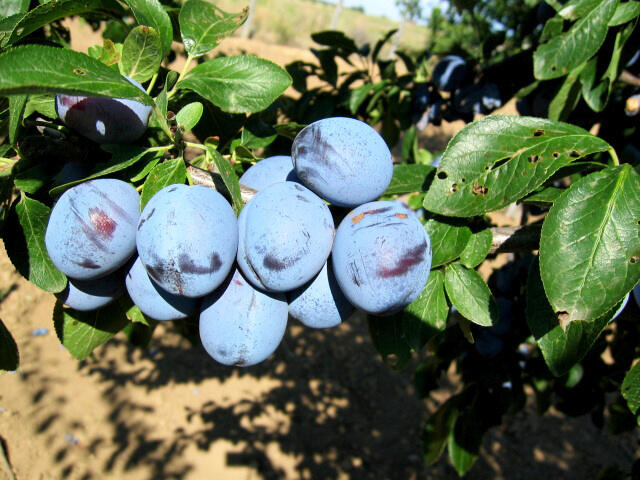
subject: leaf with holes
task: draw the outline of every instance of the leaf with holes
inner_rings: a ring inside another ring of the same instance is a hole
[[[472,234],[471,230],[467,224],[457,219],[437,217],[429,219],[426,223],[425,227],[428,233],[432,243],[432,268],[448,263],[458,258],[465,248]]]
[[[542,353],[544,359],[552,374],[558,377],[564,375],[586,355],[598,337],[614,315],[615,310],[611,310],[606,314],[592,322],[577,321],[569,324],[566,330],[562,328],[545,294],[540,276],[539,262],[537,257],[531,266],[527,283],[526,316],[528,325]]]
[[[540,255],[541,275],[545,290],[550,303],[564,325],[576,320],[592,321],[606,313],[634,287],[640,279],[640,176],[628,163],[618,167],[611,167],[582,178],[572,185],[552,206],[543,224],[540,243]]]
[[[446,299],[444,289],[444,274],[439,270],[432,270],[426,284],[423,290],[417,299],[404,309],[402,320],[402,326],[407,341],[413,350],[417,352],[433,337],[445,329],[449,308]]]
[[[482,326],[491,326],[498,322],[498,311],[496,302],[489,288],[478,272],[467,268],[460,264],[455,263],[447,266],[445,272],[445,286],[447,295],[460,314],[467,319],[476,324]]]
[[[53,313],[53,320],[56,333],[61,343],[73,357],[79,360],[83,360],[89,356],[95,348],[105,343],[126,326],[129,322],[120,302],[114,302],[103,308],[94,311],[82,312],[63,307],[61,302],[57,300]]]
[[[413,164],[398,164],[393,167],[393,173],[392,180],[383,195],[390,195],[401,194],[425,191],[430,179],[435,172],[435,168],[429,165]]]
[[[13,371],[17,369],[19,364],[19,354],[17,346],[11,334],[0,318],[0,373],[3,371]]]
[[[629,408],[634,415],[637,414],[640,409],[640,363],[637,363],[634,367],[629,370],[625,376],[624,380],[621,387],[621,392],[628,405]]]
[[[187,172],[184,161],[181,157],[176,159],[166,161],[154,167],[150,172],[144,184],[141,194],[141,210],[154,194],[166,186],[174,184],[183,184],[187,176]]]
[[[188,0],[181,8],[179,18],[181,33],[185,48],[190,56],[197,57],[204,55],[214,48],[225,38],[233,34],[246,20],[248,16],[248,7],[238,13],[227,13],[208,2],[201,0]]]
[[[459,217],[475,216],[500,209],[532,192],[546,181],[557,170],[589,154],[610,150],[608,143],[583,129],[569,124],[531,117],[522,117],[511,115],[491,115],[466,126],[450,141],[443,155],[438,169],[424,200],[425,209],[440,214]]]
[[[572,26],[567,32],[554,37],[548,42],[539,46],[534,53],[534,74],[536,79],[545,80],[562,77],[592,57],[602,45],[608,32],[608,24],[616,10],[618,0],[603,0],[597,7],[592,9]]]

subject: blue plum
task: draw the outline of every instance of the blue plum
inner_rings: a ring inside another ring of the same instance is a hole
[[[289,293],[289,314],[306,326],[313,328],[327,328],[337,326],[354,312],[355,308],[348,301],[340,289],[334,275],[331,263],[327,262],[315,278],[302,287]]]
[[[455,55],[449,55],[444,57],[438,62],[434,68],[432,78],[438,90],[446,92],[452,92],[461,86],[467,73],[467,66],[464,59]]]
[[[254,288],[237,269],[229,276],[221,287],[203,299],[199,324],[200,338],[207,353],[218,362],[226,365],[249,366],[263,361],[275,351],[284,336],[288,319],[286,298],[282,293],[274,294],[263,292]]]
[[[127,290],[131,299],[138,308],[146,315],[156,320],[163,321],[176,320],[185,318],[196,313],[198,309],[199,303],[198,299],[177,296],[165,291],[156,284],[149,276],[144,266],[138,257],[127,274],[125,280]]]
[[[292,160],[290,156],[279,155],[277,156],[267,157],[253,165],[243,173],[239,180],[240,183],[257,190],[261,190],[274,183],[286,181],[298,182],[293,165]]]
[[[482,356],[490,358],[495,358],[501,353],[504,347],[504,340],[498,336],[488,331],[483,330],[476,336],[474,346],[477,352]]]
[[[122,144],[134,142],[143,135],[147,127],[152,107],[130,99],[126,99],[103,97],[88,97],[57,94],[55,103],[57,114],[65,124],[83,136],[95,142],[103,144]],[[133,84],[145,91],[139,83],[125,76]]]
[[[502,102],[499,87],[493,83],[487,83],[485,84],[478,84],[470,85],[457,92],[454,101],[454,106],[457,112],[464,114],[472,114],[477,115],[489,113],[502,106]]]
[[[417,298],[423,289],[429,275],[432,255],[430,239],[425,229],[415,214],[397,202],[387,201],[377,201],[362,205],[351,212],[343,219],[337,230],[332,253],[332,266],[340,288],[351,303],[366,312],[376,315],[389,315],[401,310]]]
[[[301,286],[313,278],[320,270],[330,254],[334,235],[334,224],[329,208],[318,196],[300,184],[292,182],[282,182],[273,184],[255,195],[246,205],[239,216],[238,225],[239,238],[237,259],[239,267],[246,278],[258,288],[270,291],[289,291]]]
[[[352,207],[377,199],[387,188],[392,178],[393,166],[390,150],[380,135],[366,123],[350,118],[335,117],[316,121],[301,130],[294,140],[292,147],[292,156],[297,176],[304,185],[325,200],[337,206]]]
[[[45,235],[45,244],[50,257],[55,266],[72,279],[87,280],[99,278],[115,271],[134,255],[136,248],[136,227],[140,213],[140,197],[135,188],[128,183],[115,179],[96,179],[76,185],[63,193],[52,209]]]
[[[640,284],[637,284],[632,291],[634,299],[635,300],[637,305],[640,307]]]
[[[610,322],[614,321],[622,312],[625,308],[628,302],[630,296],[629,292],[624,298],[621,303],[619,307],[614,314],[611,319]],[[635,295],[635,288],[634,290],[634,297]]]
[[[80,311],[89,311],[98,309],[107,305],[119,297],[123,291],[123,279],[119,271],[96,280],[77,280],[69,279],[67,286],[64,290],[55,296],[65,305],[73,309]]]
[[[215,190],[202,186],[189,186],[182,184],[174,184],[163,188],[154,195],[145,206],[140,216],[136,240],[139,256],[151,278],[162,288],[172,294],[189,297],[201,297],[211,292],[222,283],[234,264],[238,241],[237,220],[231,207],[222,195]]]
[[[57,186],[80,180],[90,175],[90,168],[86,164],[78,162],[67,162],[60,171],[54,178],[54,185]]]

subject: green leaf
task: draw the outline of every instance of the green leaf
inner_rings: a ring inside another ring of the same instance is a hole
[[[103,46],[95,45],[88,48],[88,53],[91,57],[96,59],[108,66],[115,65],[121,61],[123,44],[115,44],[112,40],[105,38],[103,42]]]
[[[219,57],[201,64],[190,70],[178,84],[180,88],[191,89],[224,111],[234,113],[251,113],[264,110],[276,100],[291,84],[292,80],[286,71],[274,63],[264,59],[253,56],[237,56],[233,57]]]
[[[7,220],[9,224],[4,232],[4,240],[7,253],[18,272],[36,286],[48,292],[60,292],[66,287],[67,281],[66,276],[53,265],[44,244],[44,237],[48,221],[50,210],[46,205],[27,197],[23,194],[20,200],[11,211],[10,216]]]
[[[613,310],[592,322],[576,321],[569,324],[566,331],[561,327],[557,316],[554,312],[545,294],[540,276],[539,262],[537,257],[530,269],[527,285],[526,317],[528,325],[552,374],[557,377],[564,375],[585,356],[614,314]]]
[[[433,413],[425,424],[422,434],[422,439],[424,462],[429,465],[435,463],[440,457],[448,442],[459,414],[458,403],[458,395],[449,398],[445,403],[444,403]]]
[[[564,20],[559,16],[555,16],[547,20],[540,36],[539,43],[545,43],[550,39],[562,33],[564,24]]]
[[[586,64],[582,64],[571,71],[567,76],[562,85],[550,103],[548,110],[548,118],[551,120],[566,120],[571,112],[575,109],[580,99],[581,91],[580,83],[578,81]]]
[[[458,258],[465,248],[472,234],[471,229],[463,222],[458,219],[446,218],[439,217],[430,219],[426,222],[425,227],[431,240],[433,256],[432,257],[432,268],[448,263]]]
[[[392,195],[426,191],[426,189],[436,169],[430,165],[414,164],[396,164],[393,169],[393,175],[390,183],[383,195]]]
[[[602,0],[571,0],[562,8],[557,12],[558,16],[567,20],[574,21],[585,16],[595,8]]]
[[[185,131],[189,131],[196,126],[202,116],[203,112],[203,104],[199,102],[193,102],[188,104],[181,108],[179,112],[177,113],[176,118],[178,125],[184,125]]]
[[[207,153],[211,156],[225,185],[230,193],[233,209],[237,217],[244,206],[242,199],[239,181],[237,176],[231,165],[219,152],[219,151],[210,145],[206,145],[207,149]]]
[[[73,186],[86,181],[112,174],[130,167],[150,153],[146,148],[132,145],[105,145],[102,148],[112,153],[112,157],[109,162],[97,165],[97,171],[85,178],[64,184],[51,189],[49,193],[51,197],[56,197]]]
[[[9,97],[9,108],[10,112],[9,121],[9,140],[12,145],[14,145],[16,141],[18,131],[21,125],[22,120],[28,97],[27,95],[13,95]]]
[[[490,228],[485,229],[473,234],[470,238],[460,256],[460,260],[463,265],[469,268],[474,268],[483,262],[491,249],[493,239],[493,235]]]
[[[637,414],[640,409],[640,363],[636,363],[636,365],[629,370],[625,376],[624,380],[621,387],[621,392],[624,399],[625,399],[630,410],[634,415]]]
[[[480,421],[477,417],[479,413],[472,410],[466,410],[457,416],[455,424],[448,439],[447,446],[450,460],[459,476],[465,475],[471,468],[479,456],[479,449],[481,444],[482,436],[478,430]]]
[[[616,9],[619,0],[602,0],[598,6],[590,11],[573,25],[567,32],[554,37],[548,42],[539,46],[534,53],[534,75],[536,79],[545,80],[562,77],[586,61],[595,54],[604,42],[608,29],[608,24]]]
[[[577,320],[591,321],[603,315],[622,299],[640,280],[640,224],[640,176],[628,163],[585,176],[572,185],[552,206],[543,224],[540,243],[540,260],[542,279],[550,303],[564,325]]]
[[[164,9],[159,0],[125,0],[126,4],[130,7],[139,25],[144,25],[154,28],[160,36],[163,50],[163,55],[167,55],[170,52],[173,39],[173,29],[170,17]]]
[[[402,325],[402,314],[397,314],[392,316],[382,317],[367,315],[370,336],[376,349],[385,363],[394,369],[402,369],[408,362],[411,358],[411,350],[404,336]]]
[[[419,297],[404,310],[402,318],[402,325],[406,340],[414,351],[418,352],[431,338],[445,329],[449,308],[446,300],[444,288],[444,273],[439,270],[432,270],[426,284]]]
[[[140,323],[148,326],[150,325],[150,321],[142,312],[137,306],[133,305],[126,311],[127,318],[133,323]]]
[[[14,48],[0,55],[0,96],[29,93],[65,93],[79,95],[116,97],[133,99],[149,105],[153,103],[152,99],[115,70],[84,54],[66,49],[35,45],[26,45]]]
[[[163,58],[162,45],[160,37],[156,30],[151,27],[145,26],[138,26],[131,31],[124,42],[122,52],[122,57],[120,63],[120,72],[125,75],[139,82],[144,82],[150,79],[158,70]]]
[[[478,272],[467,268],[460,264],[453,263],[447,266],[445,272],[445,286],[448,297],[461,315],[477,325],[484,326],[491,326],[498,322],[498,314],[497,305],[491,291]]]
[[[144,164],[140,170],[135,173],[130,179],[131,182],[134,183],[139,181],[145,178],[154,167],[162,160],[162,156],[157,156],[150,159]]]
[[[629,1],[624,3],[619,3],[614,14],[610,20],[608,24],[609,27],[619,26],[632,20],[640,15],[640,2],[636,1]]]
[[[91,12],[97,13],[102,12],[107,12],[119,17],[123,15],[124,11],[120,5],[114,0],[60,0],[53,2],[53,1],[40,5],[23,15],[19,16],[10,29],[6,33],[2,32],[5,28],[0,28],[0,48],[4,48],[19,41],[39,29],[57,20],[67,17],[81,14]]]
[[[201,0],[188,0],[180,9],[179,20],[182,38],[185,48],[191,57],[198,57],[206,54],[218,45],[223,39],[232,35],[246,20],[248,16],[248,7],[238,13],[227,13],[208,2]]]
[[[23,118],[27,118],[35,112],[52,119],[57,119],[58,117],[55,107],[55,96],[50,94],[48,95],[29,95],[23,116]]]
[[[167,125],[168,101],[168,86],[166,80],[162,89],[155,99],[156,107],[152,111],[149,126],[163,129],[162,125]]]
[[[166,161],[154,167],[150,172],[144,184],[141,194],[141,210],[153,195],[166,186],[174,184],[184,184],[187,174],[185,164],[183,158],[179,158]]]
[[[105,307],[94,311],[82,312],[63,307],[61,302],[57,300],[53,313],[53,319],[56,333],[61,343],[73,357],[79,360],[83,360],[89,356],[95,348],[105,343],[126,326],[129,322],[119,302],[113,302]]]
[[[342,31],[327,30],[313,33],[311,35],[312,40],[321,45],[335,48],[341,50],[346,54],[356,53],[358,51],[358,47],[353,39],[345,35]]]
[[[9,17],[9,16],[26,12],[29,8],[30,0],[3,0],[0,4],[0,17]]]
[[[35,166],[19,173],[15,176],[14,181],[15,186],[25,193],[34,194],[48,182],[49,182],[51,178],[49,172],[45,169],[43,165],[39,164]]]
[[[553,187],[547,187],[526,197],[522,201],[522,203],[531,204],[543,207],[550,207],[565,191],[565,189]]]
[[[500,209],[534,191],[556,171],[582,157],[597,152],[608,151],[610,145],[581,128],[561,122],[555,122],[538,118],[495,114],[471,123],[461,130],[449,143],[442,157],[440,165],[425,197],[424,206],[426,210],[445,215],[469,217]]]
[[[0,318],[0,373],[3,371],[13,371],[17,369],[19,364],[19,354],[17,346],[11,334]]]
[[[238,143],[248,149],[254,149],[265,148],[276,140],[278,134],[276,129],[256,115],[257,116],[251,116],[244,126]],[[232,141],[232,149],[235,149],[236,145]]]

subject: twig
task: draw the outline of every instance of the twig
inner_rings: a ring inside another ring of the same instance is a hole
[[[216,190],[225,196],[229,198],[230,196],[229,192],[225,185],[219,172],[213,164],[209,167],[211,171],[204,170],[188,163],[187,168],[188,173],[193,181],[193,185],[203,185]],[[256,190],[241,184],[240,185],[242,201],[246,203],[258,192]]]
[[[539,249],[541,227],[540,223],[528,225],[511,227],[492,227],[493,241],[490,253],[525,252],[529,252]]]

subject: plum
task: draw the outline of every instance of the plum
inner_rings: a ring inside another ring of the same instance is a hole
[[[119,297],[123,291],[123,283],[122,276],[119,271],[96,280],[77,280],[69,279],[67,286],[64,290],[55,296],[65,305],[73,309],[80,311],[89,311],[98,309],[107,305]]]
[[[321,199],[308,189],[298,183],[286,181],[273,184],[256,194],[243,209],[238,220],[239,241],[237,258],[239,267],[247,279],[258,288],[270,291],[289,291],[301,286],[313,278],[320,270],[330,254],[334,235],[334,224],[329,208]]]
[[[476,336],[474,345],[475,349],[481,356],[489,358],[495,358],[501,353],[504,347],[504,340],[495,334],[484,330],[483,330]]]
[[[124,144],[133,142],[143,135],[147,127],[152,107],[130,99],[102,97],[89,97],[58,94],[55,100],[57,114],[66,125],[88,139],[101,144]],[[124,77],[143,91],[146,91],[139,83],[128,77]]]
[[[272,294],[255,289],[241,274],[236,268],[234,273],[228,277],[221,287],[203,299],[199,323],[200,338],[207,353],[218,362],[226,365],[249,366],[263,361],[273,353],[280,343],[284,335],[288,319],[286,298],[282,293]]]
[[[230,205],[219,192],[204,186],[189,186],[182,184],[173,184],[165,187],[156,193],[145,206],[140,216],[136,240],[139,257],[152,279],[162,288],[171,294],[189,297],[201,297],[211,292],[222,283],[234,264],[238,241],[238,231],[236,217]]]
[[[622,312],[625,308],[628,302],[630,296],[630,292],[624,298],[621,303],[617,310],[615,312],[610,321],[611,322],[615,320]],[[634,290],[634,298],[635,296],[635,288]]]
[[[391,153],[383,138],[369,125],[356,119],[337,117],[332,117],[313,122],[299,132],[292,145],[292,156],[297,176],[304,185],[325,200],[337,206],[352,207],[377,199],[387,188],[392,178],[393,168]]]
[[[81,280],[97,279],[115,271],[127,262],[135,253],[136,245],[136,227],[140,213],[140,197],[135,188],[126,182],[115,179],[96,179],[76,185],[63,193],[51,211],[45,235],[45,244],[51,260],[57,268],[71,278]]]
[[[467,66],[464,59],[455,55],[449,55],[442,58],[435,66],[433,72],[432,79],[439,91],[452,92],[461,87],[467,72]]]
[[[327,262],[315,278],[303,286],[289,293],[289,314],[310,328],[327,328],[337,326],[354,312],[355,308],[349,303],[337,284],[331,263]]]
[[[176,320],[185,318],[196,313],[199,305],[199,300],[197,299],[173,295],[159,287],[149,276],[144,266],[138,257],[127,274],[125,280],[126,287],[130,297],[134,304],[146,315],[156,320],[163,321]]]
[[[286,181],[299,182],[295,172],[291,156],[279,155],[265,158],[252,166],[244,172],[238,181],[242,184],[257,190],[261,190],[274,183]]]
[[[430,239],[425,229],[415,214],[397,202],[389,201],[377,201],[362,205],[351,212],[344,218],[337,229],[332,254],[332,266],[340,288],[350,302],[355,306],[370,314],[379,315],[389,315],[401,310],[418,297],[427,281],[430,270],[432,256]]]

